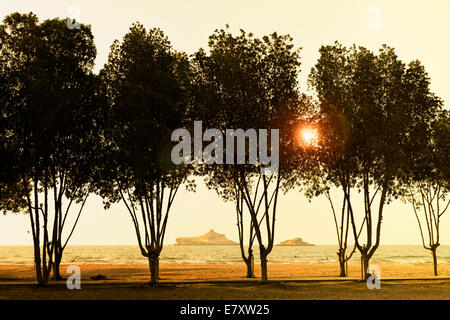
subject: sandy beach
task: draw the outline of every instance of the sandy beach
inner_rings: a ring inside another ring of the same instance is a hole
[[[450,265],[439,265],[440,276],[436,277],[432,276],[432,269],[430,264],[386,265],[379,265],[381,272],[381,290],[368,290],[365,282],[359,281],[360,272],[358,264],[349,265],[350,276],[344,280],[337,276],[338,269],[336,265],[328,264],[274,264],[269,266],[269,284],[259,285],[257,279],[245,279],[244,275],[245,269],[243,265],[236,264],[180,265],[160,265],[161,283],[159,287],[148,286],[149,274],[147,265],[105,265],[89,264],[80,266],[82,277],[82,290],[68,290],[64,282],[54,282],[47,288],[36,288],[35,283],[33,266],[0,265],[0,299],[176,299],[350,299],[450,299]],[[95,281],[90,278],[99,274],[106,276],[108,280]],[[259,267],[255,266],[256,275],[259,276]],[[68,266],[62,266],[63,275]]]
[[[167,265],[161,264],[160,269],[160,277],[163,282],[210,281],[240,281],[245,280],[245,266],[241,264],[207,264],[189,265],[173,264]],[[269,279],[276,280],[329,280],[338,279],[339,267],[333,264],[269,264]],[[140,264],[79,264],[82,280],[88,280],[95,275],[102,274],[112,281],[129,282],[145,282],[149,280],[149,270],[148,265]],[[379,266],[381,274],[381,279],[420,279],[427,278],[434,279],[431,264],[388,264]],[[33,266],[11,265],[0,265],[0,283],[10,281],[34,282],[35,277]],[[349,279],[360,280],[360,266],[356,264],[349,264]],[[450,264],[438,265],[439,276],[436,278],[450,278]],[[255,270],[256,278],[260,275],[259,265],[255,264]],[[68,265],[62,265],[60,270],[64,276]]]

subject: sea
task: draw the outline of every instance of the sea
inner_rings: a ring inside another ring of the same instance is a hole
[[[160,260],[161,264],[240,264],[242,260],[239,246],[188,246],[166,245],[161,253]],[[142,256],[137,245],[117,245],[115,246],[69,246],[64,250],[63,264],[147,264],[146,258]],[[309,264],[326,263],[333,264],[337,263],[337,246],[327,245],[317,245],[309,247],[299,247],[275,246],[268,257],[269,263],[290,264],[294,263]],[[372,263],[387,264],[414,264],[431,263],[431,254],[421,246],[402,246],[386,245],[379,247],[372,259]],[[33,265],[33,246],[0,246],[0,265]],[[450,245],[443,245],[438,248],[438,263],[450,264]],[[349,263],[360,263],[360,256],[357,250]],[[257,250],[255,246],[255,262],[259,259]]]

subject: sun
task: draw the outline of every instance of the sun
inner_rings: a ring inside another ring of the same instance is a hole
[[[308,146],[312,146],[317,144],[318,140],[318,131],[316,128],[308,127],[303,127],[299,129],[299,142],[304,145]]]

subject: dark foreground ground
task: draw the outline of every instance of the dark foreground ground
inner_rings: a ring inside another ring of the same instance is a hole
[[[199,299],[206,300],[210,299],[219,300],[225,299],[229,300],[276,299],[286,300],[297,299],[382,299],[450,299],[450,280],[402,280],[400,281],[387,281],[381,284],[381,289],[369,290],[365,282],[351,281],[316,281],[294,282],[276,282],[260,285],[253,283],[201,283],[173,284],[165,283],[157,287],[149,286],[144,283],[89,283],[82,285],[81,290],[68,290],[64,282],[55,283],[46,288],[39,288],[32,284],[0,284],[0,299],[44,299],[48,300],[61,299],[129,299],[137,300],[144,299],[167,300],[165,299],[184,300]]]
[[[258,285],[258,279],[245,279],[246,270],[244,264],[174,265],[161,265],[160,272],[162,283],[159,287],[148,286],[149,274],[148,265],[80,265],[81,279],[81,290],[68,290],[65,281],[53,283],[47,288],[37,288],[33,266],[0,265],[0,299],[137,299],[188,300],[192,299],[237,300],[267,299],[271,300],[312,299],[450,299],[450,264],[439,265],[440,276],[434,278],[431,264],[409,265],[380,265],[381,277],[381,289],[368,290],[366,282],[360,281],[360,265],[349,265],[349,278],[343,279],[338,277],[338,266],[331,264],[270,264],[269,269],[269,279],[274,280],[266,285]],[[90,278],[99,274],[104,275],[108,280],[94,281]],[[63,277],[69,276],[66,265],[61,267]],[[255,272],[258,278],[261,273],[257,265]]]

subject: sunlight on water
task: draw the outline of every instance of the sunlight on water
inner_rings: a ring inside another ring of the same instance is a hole
[[[161,264],[231,264],[242,263],[239,246],[181,246],[167,245],[161,255]],[[63,264],[147,264],[146,258],[141,255],[137,246],[73,246],[66,248],[63,260]],[[269,257],[269,263],[337,263],[336,246],[315,246],[313,247],[275,247]],[[431,263],[431,254],[420,246],[384,246],[379,248],[372,260],[372,263],[389,264],[402,264]],[[0,265],[28,265],[33,264],[33,250],[31,246],[0,246]],[[450,246],[440,246],[438,250],[438,263],[450,263]],[[355,253],[350,263],[359,263],[359,254]],[[256,262],[259,258],[258,251],[254,250]]]

